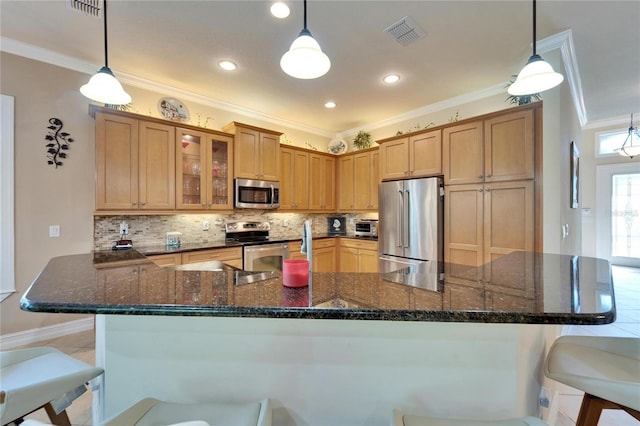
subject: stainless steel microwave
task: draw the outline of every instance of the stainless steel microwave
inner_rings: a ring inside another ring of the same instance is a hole
[[[279,207],[279,182],[273,181],[256,180],[248,179],[235,179],[234,182],[235,189],[234,194],[234,207],[239,208],[268,209],[274,209]]]

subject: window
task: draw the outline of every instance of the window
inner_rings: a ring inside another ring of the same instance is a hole
[[[1,226],[0,237],[0,302],[15,291],[14,258],[14,98],[10,96],[0,95],[0,178],[0,222]]]
[[[619,154],[613,150],[621,147],[628,135],[628,129],[621,129],[619,130],[596,133],[596,157],[618,156]]]

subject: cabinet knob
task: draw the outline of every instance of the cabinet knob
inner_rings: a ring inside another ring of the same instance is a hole
[[[478,175],[478,179],[481,179],[485,176],[482,175]]]
[[[490,192],[491,191],[490,188],[486,188],[485,190],[486,192]]]
[[[483,192],[483,190],[484,189],[481,188],[477,189],[477,192]]]
[[[132,205],[135,206],[137,205],[137,202],[132,202]]]
[[[142,207],[143,206],[146,205],[146,202],[141,202]]]
[[[493,175],[489,174],[485,176],[488,178],[491,178],[492,176]]]

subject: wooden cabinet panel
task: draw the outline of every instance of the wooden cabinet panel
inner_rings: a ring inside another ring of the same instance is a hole
[[[225,248],[202,250],[187,252],[182,252],[182,264],[186,264],[216,260],[224,262],[242,260],[242,247],[233,247],[231,248]]]
[[[179,265],[182,264],[182,257],[181,253],[172,253],[170,254],[155,255],[145,256],[150,260],[154,262],[157,265],[162,267]]]
[[[280,148],[280,154],[281,158],[280,162],[281,166],[280,173],[280,209],[308,209],[309,205],[309,157],[308,153],[294,149],[288,148]]]
[[[170,210],[175,208],[175,127],[157,123],[140,121],[139,127],[139,209],[166,209]]]
[[[427,133],[411,136],[408,141],[409,149],[409,173],[411,177],[419,177],[439,175],[442,174],[442,133],[439,129]]]
[[[443,131],[443,151],[444,181],[445,185],[450,184],[462,184],[483,182],[484,174],[483,121],[477,121],[446,128]]]
[[[336,159],[330,156],[311,153],[309,156],[309,209],[315,211],[331,211],[335,210],[335,197],[336,187],[335,183],[336,167]]]
[[[96,210],[120,210],[137,209],[138,203],[138,171],[139,163],[138,156],[139,132],[137,119],[107,114],[99,112],[95,115],[96,125]]]
[[[340,238],[339,243],[339,272],[378,273],[378,245],[376,241],[359,240],[344,238]]]
[[[234,145],[234,176],[238,178],[258,179],[276,181],[278,180],[280,167],[280,145],[279,138],[282,133],[260,128],[237,122],[232,122],[223,127],[223,131],[235,134]]]
[[[380,148],[380,176],[382,180],[389,180],[440,175],[442,174],[442,130],[434,130],[429,132],[422,133],[390,140],[381,141]]]
[[[484,144],[485,148],[484,157],[485,182],[534,179],[534,129],[533,110],[529,109],[498,116],[484,121]]]
[[[355,208],[354,181],[355,171],[353,155],[340,156],[338,160],[339,172],[339,189],[338,210],[350,210]]]
[[[326,247],[316,247],[314,242],[313,259],[313,272],[336,272],[336,246]]]
[[[445,259],[447,263],[455,265],[463,265],[476,266],[481,264],[483,259],[483,195],[483,185],[454,185],[445,187]]]
[[[533,192],[533,181],[515,181],[486,184],[484,195],[484,262],[487,263],[497,259],[501,256],[516,251],[533,251],[534,221]]]
[[[377,210],[378,204],[378,186],[380,179],[380,156],[378,148],[350,154],[339,157],[339,195],[338,210]]]
[[[174,139],[175,131],[173,126],[139,120],[133,118],[99,112],[96,115],[96,210],[129,210],[133,209],[162,210],[171,210],[175,208],[175,160]]]
[[[406,178],[409,168],[409,137],[404,137],[398,139],[380,144],[381,179],[386,180],[401,179]]]
[[[279,140],[280,134],[273,134],[261,132],[260,135],[260,149],[259,154],[260,171],[259,175],[260,179],[277,181],[279,173],[280,144]]]

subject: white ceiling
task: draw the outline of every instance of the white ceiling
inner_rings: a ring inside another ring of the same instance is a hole
[[[108,2],[109,65],[117,75],[138,77],[329,133],[353,129],[459,96],[504,84],[512,74],[517,74],[531,53],[532,21],[532,3],[528,1],[347,1],[308,0],[308,27],[333,63],[329,74],[314,80],[297,80],[286,75],[279,67],[280,58],[302,28],[302,1],[287,1],[292,14],[282,21],[269,14],[270,1],[134,1],[112,0]],[[588,121],[603,120],[640,111],[640,1],[538,1],[538,41],[571,28]],[[16,41],[70,57],[96,70],[104,63],[102,20],[69,10],[65,0],[30,1],[0,0],[0,30],[2,49]],[[384,28],[407,15],[427,33],[424,37],[404,48],[384,32]],[[224,72],[215,65],[219,59],[231,59],[240,65],[235,73]],[[396,86],[385,86],[380,79],[389,72],[397,72],[403,77]],[[337,108],[328,111],[323,105],[328,99],[337,102]]]

